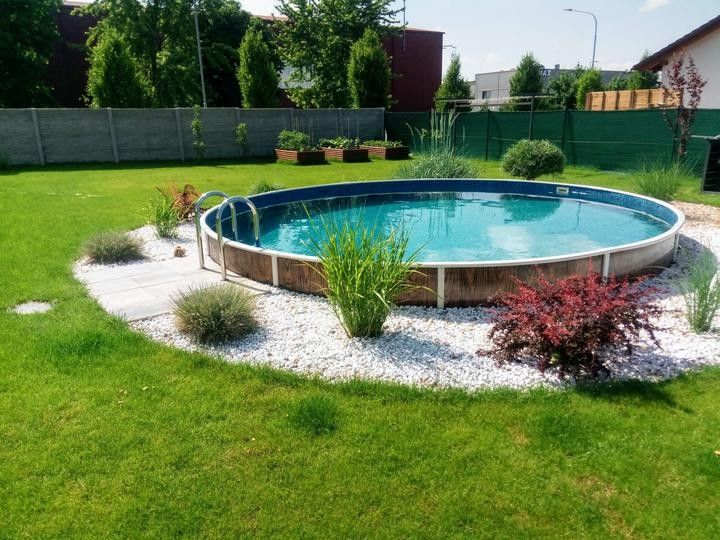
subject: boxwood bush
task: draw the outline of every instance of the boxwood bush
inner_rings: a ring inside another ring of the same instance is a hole
[[[546,174],[559,174],[563,172],[565,164],[565,156],[557,146],[546,140],[526,140],[517,141],[505,154],[502,163],[504,171],[515,177],[531,180]]]

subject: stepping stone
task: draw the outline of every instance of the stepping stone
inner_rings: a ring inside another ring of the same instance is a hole
[[[33,301],[29,301],[24,303],[19,304],[10,309],[11,312],[18,314],[28,314],[45,313],[49,311],[53,308],[52,304],[47,302]]]

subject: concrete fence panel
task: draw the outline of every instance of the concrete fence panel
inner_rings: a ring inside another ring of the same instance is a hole
[[[192,129],[193,110],[188,108],[168,109],[0,109],[0,157],[13,165],[56,163],[191,160],[196,159]],[[362,109],[358,110],[334,109],[313,110],[211,108],[200,110],[206,159],[239,159],[243,157],[271,157],[279,132],[285,129],[299,129],[309,134],[315,144],[319,139],[342,135],[364,139],[381,137],[384,131],[384,109]],[[236,142],[235,130],[238,123],[246,123],[248,130],[248,145],[244,150]]]
[[[120,161],[181,160],[177,129],[174,109],[113,109],[112,114],[114,122],[119,156]]]
[[[114,158],[110,129],[107,112],[103,109],[37,109],[40,135],[45,156],[45,162],[50,163],[87,162],[113,162]]]

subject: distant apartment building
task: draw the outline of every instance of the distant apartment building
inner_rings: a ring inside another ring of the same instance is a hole
[[[517,70],[515,69],[475,74],[474,91],[473,97],[476,102],[486,102],[490,104],[503,102],[510,97],[510,80]],[[543,68],[543,75],[546,81],[546,84],[563,73],[572,73],[575,69],[561,69],[558,63],[553,69]],[[607,84],[616,76],[626,73],[622,71],[601,71],[603,83]]]

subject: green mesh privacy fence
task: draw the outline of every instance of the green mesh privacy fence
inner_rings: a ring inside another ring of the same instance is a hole
[[[675,111],[645,110],[599,112],[567,110],[562,111],[518,112],[482,112],[460,113],[455,125],[455,145],[467,155],[498,160],[512,144],[524,138],[547,139],[561,147],[571,164],[593,166],[604,169],[633,169],[644,163],[669,160],[674,153],[676,138],[673,130]],[[389,138],[402,140],[413,147],[420,142],[415,130],[429,129],[430,113],[385,113],[385,127]],[[720,134],[720,110],[714,109],[698,110],[692,134],[714,136]],[[688,149],[688,164],[701,171],[708,148],[705,140],[691,139]]]

